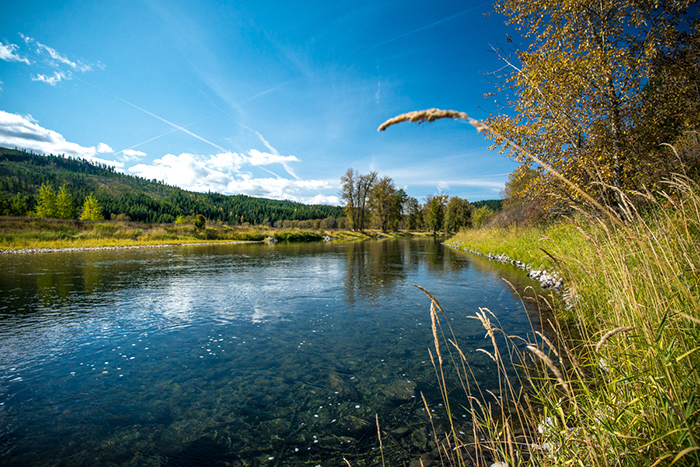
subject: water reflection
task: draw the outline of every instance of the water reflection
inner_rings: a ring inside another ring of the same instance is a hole
[[[507,333],[528,332],[530,324],[517,298],[501,278],[504,274],[521,287],[533,283],[514,270],[496,269],[426,239],[339,243],[204,246],[170,249],[113,251],[0,257],[0,465],[327,465],[343,465],[343,456],[356,467],[377,461],[375,415],[379,415],[393,447],[386,453],[392,465],[404,463],[429,449],[430,421],[415,398],[421,391],[435,406],[441,401],[427,352],[432,343],[427,298],[410,284],[417,283],[436,293],[452,318],[452,324],[477,378],[488,388],[493,374],[492,362],[477,348],[489,345],[479,324],[465,317],[484,305],[497,312]]]

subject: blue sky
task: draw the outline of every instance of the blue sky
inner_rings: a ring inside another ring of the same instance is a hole
[[[314,203],[339,204],[340,178],[350,166],[361,174],[374,170],[420,200],[439,192],[472,200],[497,198],[515,163],[488,148],[490,144],[469,125],[458,121],[442,121],[427,125],[400,124],[379,134],[376,129],[383,121],[403,112],[436,107],[463,111],[478,119],[498,110],[483,94],[494,91],[492,73],[503,66],[489,47],[505,45],[507,32],[502,17],[492,12],[492,2],[435,1],[201,1],[27,1],[3,2],[0,35],[0,146],[26,148],[47,153],[63,153],[109,163],[130,174],[159,179],[190,190],[239,194]]]

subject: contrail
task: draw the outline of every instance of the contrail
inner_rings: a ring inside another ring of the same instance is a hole
[[[121,150],[114,153],[115,155],[121,153],[126,150],[132,149],[168,135],[181,128],[177,126],[175,130],[171,130],[142,142]],[[286,86],[290,82],[286,82],[242,100],[240,103],[250,102],[262,96],[275,91],[281,87]],[[233,105],[212,114],[185,125],[185,128],[223,113],[227,112],[235,107],[237,105]],[[100,89],[93,85],[91,85],[83,80],[79,80],[86,84],[128,104],[134,107],[144,111],[152,115],[152,114],[109,93]],[[263,140],[267,147],[274,151],[275,154],[279,155],[267,142]],[[256,131],[244,126],[245,128],[255,132],[259,137],[263,137]],[[157,118],[161,118],[156,116],[155,116]]]
[[[464,10],[452,15],[442,19],[421,27],[415,29],[390,39],[377,45],[371,47],[365,50],[365,52],[371,51],[388,44],[413,34],[433,27],[461,16],[476,9],[478,9],[484,6],[492,4],[489,2],[485,2],[480,4]]]
[[[118,100],[143,112],[161,121],[202,141],[218,149],[223,152],[227,152],[227,150],[220,146],[192,132],[181,126],[167,120],[153,113],[119,97],[111,93],[101,89],[81,79],[76,77],[76,79]]]

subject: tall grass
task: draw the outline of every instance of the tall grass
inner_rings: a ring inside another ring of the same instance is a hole
[[[502,383],[499,394],[480,394],[477,385],[464,385],[474,420],[474,443],[463,446],[462,451],[473,453],[475,465],[488,465],[498,461],[510,465],[579,465],[583,466],[700,465],[700,311],[698,307],[700,268],[700,188],[689,179],[677,174],[667,182],[668,191],[652,196],[646,193],[647,209],[640,213],[627,203],[623,224],[599,217],[584,216],[547,228],[535,228],[500,237],[501,248],[524,252],[554,262],[568,285],[568,308],[556,308],[558,319],[549,321],[551,331],[547,335],[535,329],[529,337],[506,336],[506,346],[499,348],[494,338],[490,348],[482,349],[496,362]],[[465,231],[454,240],[475,250],[502,251],[479,231]],[[454,366],[468,382],[470,370],[454,338],[444,338],[442,348],[436,338],[435,351],[439,357],[449,345],[461,356]],[[482,309],[473,317],[481,322],[489,336],[504,333],[497,325],[496,314]],[[537,297],[544,312],[553,305],[551,298]],[[458,448],[446,464],[462,466]],[[508,370],[514,364],[519,369],[516,377]],[[430,315],[439,318],[433,310],[438,306],[436,299]],[[436,369],[446,364],[438,357]],[[543,246],[551,257],[538,249]]]
[[[441,309],[433,296],[431,308],[437,362],[433,361],[443,394],[447,394],[441,353],[453,347],[460,359],[450,358],[466,394],[474,422],[473,443],[462,442],[453,430],[445,439],[455,438],[442,464],[463,465],[466,455],[477,465],[542,465],[619,466],[700,465],[700,187],[688,177],[673,173],[661,193],[635,193],[643,200],[635,202],[617,190],[619,204],[614,209],[604,206],[544,162],[511,142],[511,147],[527,156],[580,195],[590,209],[566,223],[548,227],[553,233],[578,232],[573,235],[553,235],[533,229],[498,236],[500,245],[480,234],[465,233],[457,240],[470,249],[505,254],[525,262],[537,261],[536,251],[549,258],[566,281],[566,307],[556,307],[557,319],[549,320],[550,333],[545,334],[536,329],[527,337],[505,335],[505,346],[499,347],[494,336],[503,333],[493,312],[481,309],[476,315],[491,338],[492,348],[482,350],[496,362],[501,385],[498,393],[482,394],[477,384],[468,384],[471,371],[455,339],[444,334],[435,308]],[[495,131],[461,112],[432,109],[400,115],[379,126],[380,131],[401,121],[430,122],[442,118],[468,119],[478,130]],[[554,300],[538,297],[543,311],[553,306]],[[513,365],[519,369],[515,376],[508,370]]]

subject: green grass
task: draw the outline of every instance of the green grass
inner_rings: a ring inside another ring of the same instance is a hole
[[[464,231],[451,241],[483,253],[503,253],[522,261],[559,272],[566,282],[567,306],[555,307],[555,315],[541,332],[534,326],[532,336],[506,336],[507,347],[498,348],[495,341],[485,349],[497,361],[502,383],[500,394],[479,394],[477,381],[466,386],[474,419],[474,444],[455,450],[444,464],[462,466],[470,455],[477,464],[489,466],[490,462],[503,461],[510,465],[578,465],[583,466],[700,465],[700,312],[698,305],[700,290],[700,187],[684,177],[675,177],[669,184],[669,195],[658,193],[653,207],[642,214],[631,209],[622,216],[625,222],[606,217],[582,217],[542,227]],[[498,310],[483,310],[477,315],[489,336],[502,334],[497,322]],[[455,368],[467,382],[470,374],[467,360],[456,360]],[[544,316],[555,301],[550,297],[536,297]],[[442,349],[459,347],[445,340]],[[518,367],[518,377],[507,370],[514,365]],[[446,317],[434,312],[435,319]]]

